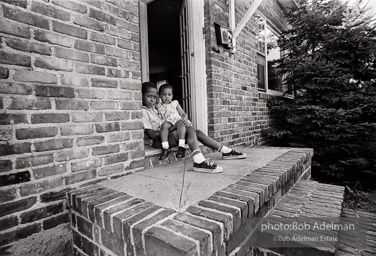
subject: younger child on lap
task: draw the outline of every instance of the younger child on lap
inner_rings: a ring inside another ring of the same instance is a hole
[[[159,96],[162,101],[155,106],[161,115],[164,121],[161,127],[160,131],[160,135],[162,143],[162,151],[161,155],[159,159],[162,160],[166,158],[171,152],[169,143],[168,138],[169,132],[176,129],[178,133],[179,142],[178,145],[179,146],[176,155],[177,158],[183,158],[185,155],[185,147],[186,127],[191,126],[191,123],[188,119],[188,115],[184,111],[177,100],[172,100],[173,96],[173,86],[169,84],[163,84],[159,89]]]

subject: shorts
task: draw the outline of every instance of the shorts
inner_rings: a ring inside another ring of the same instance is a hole
[[[169,147],[174,147],[178,146],[178,141],[176,141],[175,136],[174,138],[173,132],[170,132],[168,137]],[[154,139],[152,143],[152,147],[160,149],[162,149],[162,142],[160,138],[156,139]]]

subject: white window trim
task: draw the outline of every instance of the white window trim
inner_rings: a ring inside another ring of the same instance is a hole
[[[269,89],[268,82],[268,68],[267,61],[268,61],[266,53],[267,51],[267,43],[265,40],[265,45],[264,52],[259,52],[257,48],[256,47],[256,51],[259,55],[260,54],[265,57],[265,83],[265,89],[262,89],[258,88],[258,89],[260,93],[264,93],[275,96],[283,96],[283,92]],[[256,14],[260,16],[264,21],[265,28],[267,28],[279,36],[280,34],[281,36],[282,32],[274,26],[272,24],[265,16],[258,11],[256,11]],[[290,97],[290,94],[289,96],[286,97]],[[266,41],[266,36],[265,39]]]

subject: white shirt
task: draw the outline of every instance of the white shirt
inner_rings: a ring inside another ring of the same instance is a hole
[[[162,123],[163,123],[163,121],[155,107],[151,108],[146,108],[148,107],[143,106],[143,119],[144,129],[149,129],[159,131]]]

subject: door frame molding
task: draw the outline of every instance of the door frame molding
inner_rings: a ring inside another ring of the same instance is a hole
[[[192,47],[190,56],[191,70],[191,76],[192,104],[192,121],[195,128],[200,130],[206,134],[208,130],[207,97],[206,67],[205,52],[205,39],[203,31],[204,27],[204,1],[188,0],[187,1],[189,9],[188,15],[188,19],[190,23],[190,29],[189,33],[190,39],[190,43]],[[140,39],[141,61],[141,79],[143,83],[149,81],[149,60],[147,14],[147,5],[155,0],[139,0],[140,24]]]
[[[154,1],[155,0],[140,0],[139,3],[139,7],[140,35],[140,43],[141,65],[141,79],[142,83],[145,82],[149,81],[149,74],[150,76],[149,67],[149,58],[148,37],[148,31],[147,8],[147,4],[148,4]]]
[[[190,37],[192,49],[191,50],[191,78],[192,100],[192,112],[193,116],[192,118],[196,128],[207,134],[208,130],[208,118],[207,111],[208,113],[207,90],[206,71],[205,48],[204,25],[204,1],[188,0],[190,29]]]

